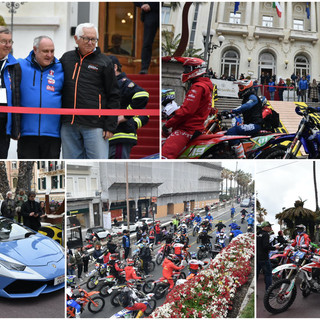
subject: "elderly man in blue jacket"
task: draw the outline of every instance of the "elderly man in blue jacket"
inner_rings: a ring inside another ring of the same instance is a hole
[[[40,36],[34,39],[33,49],[26,59],[18,59],[22,69],[21,90],[21,106],[25,107],[44,108],[61,108],[62,100],[62,91],[64,79],[64,75],[62,66],[58,59],[54,58],[54,43],[48,36]],[[60,115],[40,114],[21,114],[21,125],[20,132],[21,136],[18,142],[18,159],[58,159],[60,155],[61,142],[60,135]]]
[[[0,25],[0,106],[20,106],[20,92],[21,70],[19,63],[10,53],[12,49],[12,44],[13,44],[11,31],[6,27]],[[18,137],[18,117],[14,114],[0,113],[0,159],[6,159],[8,155],[8,151],[10,143],[10,136],[16,140]]]

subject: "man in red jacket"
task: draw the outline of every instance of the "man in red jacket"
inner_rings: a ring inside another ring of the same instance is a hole
[[[184,58],[186,59],[183,65],[184,69],[182,80],[183,83],[190,81],[191,85],[183,103],[179,109],[175,111],[175,115],[170,119],[166,123],[163,127],[163,134],[168,136],[162,148],[162,158],[174,159],[177,158],[189,141],[201,134],[204,130],[204,122],[207,118],[212,108],[212,99],[213,85],[210,79],[202,76],[206,73],[206,63],[202,60],[198,58]],[[172,128],[172,132],[169,136],[169,129]]]
[[[126,277],[126,281],[134,280],[138,280],[142,279],[139,275],[138,277],[134,268],[134,260],[132,259],[127,259],[127,266],[124,268]]]
[[[308,248],[310,244],[310,239],[308,235],[308,234],[305,233],[306,229],[306,227],[305,226],[301,224],[296,226],[297,235],[294,242],[292,243],[292,247],[298,246],[299,247],[304,248]]]
[[[174,255],[172,254],[170,254],[164,261],[162,265],[163,267],[163,273],[162,271],[163,277],[167,279],[169,284],[170,284],[170,290],[173,288],[174,284],[173,279],[172,281],[173,271],[176,270],[181,270],[185,267],[184,266],[180,266],[180,267],[174,264],[172,260],[174,259]]]

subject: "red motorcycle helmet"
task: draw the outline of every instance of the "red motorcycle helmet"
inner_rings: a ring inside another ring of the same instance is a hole
[[[206,69],[207,65],[205,61],[199,58],[184,58],[186,59],[184,63],[183,64],[183,68],[184,68],[182,76],[182,82],[184,83],[189,80],[196,78],[206,73]]]
[[[253,88],[253,81],[251,80],[238,80],[240,81],[235,81],[232,83],[237,84],[238,84],[239,91],[238,94],[239,98],[242,98],[247,92]]]

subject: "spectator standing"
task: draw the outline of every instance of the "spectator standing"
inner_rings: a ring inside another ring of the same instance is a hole
[[[41,226],[40,219],[42,215],[39,202],[35,201],[35,196],[36,196],[35,192],[29,192],[28,195],[28,201],[24,202],[21,208],[21,214],[23,218],[23,224],[37,232]]]
[[[208,76],[211,78],[213,78],[213,71],[211,67],[210,67],[208,71]]]
[[[296,83],[297,77],[294,72],[293,72],[291,76],[291,80],[293,81],[294,86],[296,86]]]
[[[78,275],[77,275],[79,280],[82,280],[81,276],[82,274],[83,268],[84,262],[83,264],[83,259],[81,251],[81,247],[78,247],[76,251],[74,256],[76,264],[78,271]]]
[[[83,262],[83,271],[86,277],[87,275],[88,277],[88,266],[90,258],[90,255],[88,251],[85,247],[82,247],[81,250],[81,254]]]
[[[64,80],[64,75],[62,66],[59,60],[54,57],[55,48],[52,39],[46,36],[39,36],[34,39],[33,45],[33,49],[29,54],[27,58],[18,60],[20,64],[22,72],[21,85],[21,106],[25,107],[44,108],[61,108],[62,100],[62,91]],[[59,159],[61,146],[60,131],[60,115],[38,114],[21,114],[20,134],[21,136],[18,141],[18,159]]]
[[[45,202],[44,201],[40,201],[40,204],[41,216],[45,216],[46,215],[45,208]]]
[[[312,83],[310,85],[310,98],[312,101],[313,102],[317,102],[319,101],[319,97],[318,86],[316,80],[317,79],[313,79]]]
[[[130,241],[129,232],[130,231],[126,230],[122,233],[124,234],[122,238],[122,242],[124,250],[124,259],[126,260],[128,257],[130,253]]]
[[[88,22],[77,26],[74,38],[78,48],[65,53],[60,60],[64,70],[65,79],[63,88],[62,105],[63,108],[85,109],[120,109],[120,94],[118,85],[115,77],[113,65],[111,59],[101,53],[100,48],[96,46],[98,40],[96,27]],[[117,127],[117,116],[98,116],[82,115],[77,116],[66,115],[61,117],[62,124],[61,128],[62,150],[63,157],[69,159],[108,159],[109,155],[109,146],[108,139],[111,138]]]
[[[283,93],[285,89],[284,87],[286,86],[286,85],[283,79],[281,78],[279,78],[279,81],[278,86],[279,87],[278,89],[279,99],[281,101],[283,101]]]
[[[275,82],[273,81],[271,81],[267,84],[269,85],[268,89],[270,94],[270,100],[274,100],[275,93],[276,89],[275,86]]]
[[[159,244],[161,240],[161,235],[162,235],[161,231],[160,224],[158,221],[155,226],[156,239],[155,242],[157,244]]]
[[[18,62],[11,54],[13,44],[11,31],[6,27],[0,25],[0,102],[0,106],[20,106],[20,92],[21,68]],[[10,143],[10,136],[14,139],[18,139],[19,131],[19,121],[18,123],[19,116],[16,114],[12,114],[0,113],[0,159],[6,159],[8,155],[8,151]]]
[[[261,72],[260,79],[260,84],[263,85],[265,84],[266,79],[264,73],[265,72]]]
[[[28,200],[28,198],[23,189],[20,189],[18,194],[17,194],[15,198],[15,202],[16,210],[18,218],[18,223],[21,223],[21,208],[22,204]]]
[[[301,100],[302,102],[306,102],[306,95],[308,88],[308,82],[305,77],[304,75],[301,80],[300,80],[298,85],[300,92]]]
[[[2,202],[1,207],[1,215],[12,220],[14,219],[15,213],[15,202],[12,198],[12,192],[10,191],[9,190],[6,194],[6,199]]]
[[[272,226],[268,221],[264,221],[261,225],[261,230],[257,235],[257,275],[258,277],[261,270],[262,269],[263,270],[265,281],[265,289],[267,290],[272,283],[272,269],[271,264],[269,258],[269,251],[278,248],[277,246],[275,247],[270,244],[270,238],[269,234],[272,230]]]
[[[267,73],[265,79],[265,84],[268,84],[270,82],[271,78],[269,74],[270,73]]]
[[[74,257],[72,253],[68,252],[67,253],[67,274],[70,275],[74,275],[75,273],[75,268],[76,262]]]
[[[214,72],[212,78],[214,79],[218,79],[218,77],[216,73],[217,72]]]
[[[159,2],[149,2],[145,3],[141,2],[135,2],[135,5],[141,8],[141,21],[143,22],[144,26],[143,43],[141,55],[141,67],[140,74],[147,74],[150,65],[152,54],[152,48],[155,36],[159,27],[160,13]]]

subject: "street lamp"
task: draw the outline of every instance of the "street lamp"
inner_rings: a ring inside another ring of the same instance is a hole
[[[250,67],[250,65],[252,58],[250,57],[249,56],[247,60],[248,62],[248,67]]]
[[[207,71],[209,67],[210,56],[214,49],[220,48],[225,39],[225,37],[221,35],[218,38],[219,45],[212,43],[212,39],[215,34],[216,34],[214,30],[212,29],[211,28],[209,37],[207,40],[207,31],[204,30],[202,33],[203,37],[204,48],[206,49],[206,42],[208,42],[207,50],[208,56]]]
[[[285,69],[287,69],[287,66],[289,61],[287,60],[285,60]]]
[[[20,2],[6,2],[6,6],[9,10],[9,12],[11,15],[11,34],[13,34],[13,17],[16,12],[17,14],[17,9],[19,9],[20,5],[23,5],[24,3],[25,2],[18,3]]]

